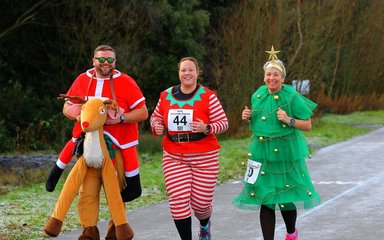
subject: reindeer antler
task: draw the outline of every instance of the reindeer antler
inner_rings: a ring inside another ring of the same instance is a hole
[[[80,97],[76,96],[71,96],[64,94],[59,94],[59,98],[58,96],[57,99],[62,100],[68,100],[68,99],[72,100],[76,100],[80,103],[85,103],[86,101],[86,100]]]
[[[114,100],[110,99],[108,99],[104,101],[104,103],[106,106],[106,107],[115,111],[115,117],[117,114],[120,110],[118,103]],[[64,100],[75,100],[82,104],[83,103],[87,102],[88,101],[80,97],[76,96],[71,96],[64,94],[59,94],[59,98],[58,96],[57,99]]]

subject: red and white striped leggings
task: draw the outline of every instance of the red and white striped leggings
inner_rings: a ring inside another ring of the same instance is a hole
[[[187,218],[191,216],[191,208],[193,209],[195,216],[199,219],[205,219],[211,216],[212,210],[212,204],[214,191],[216,184],[219,171],[219,164],[218,162],[219,150],[215,150],[213,151],[187,154],[183,153],[169,153],[163,150],[163,162],[162,162],[166,188],[169,200],[169,205],[171,213],[173,219],[177,220]]]

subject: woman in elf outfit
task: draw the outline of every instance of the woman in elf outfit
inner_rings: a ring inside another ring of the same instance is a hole
[[[251,97],[251,110],[246,106],[242,113],[242,119],[247,122],[252,133],[249,146],[249,158],[243,184],[244,188],[237,198],[232,201],[237,208],[256,210],[260,208],[260,221],[264,239],[273,240],[275,229],[275,209],[280,209],[287,231],[286,240],[298,240],[298,232],[296,228],[297,208],[312,208],[320,203],[320,197],[314,189],[305,161],[309,154],[308,147],[302,131],[308,131],[312,128],[311,120],[312,112],[317,105],[297,92],[293,87],[283,84],[286,75],[286,71],[283,62],[278,59],[276,55],[279,51],[275,51],[272,45],[271,51],[266,52],[270,54],[269,61],[264,64],[264,79],[265,85],[261,86]]]
[[[161,93],[159,100],[150,120],[153,133],[157,135],[166,134],[163,138],[163,169],[171,214],[181,239],[186,240],[192,239],[191,216],[191,207],[200,223],[199,239],[211,239],[210,227],[211,227],[210,219],[212,212],[212,202],[219,169],[218,159],[220,146],[215,135],[228,130],[228,121],[225,113],[214,92],[198,84],[197,79],[200,72],[196,58],[186,57],[179,62],[179,77],[181,84],[169,88]]]

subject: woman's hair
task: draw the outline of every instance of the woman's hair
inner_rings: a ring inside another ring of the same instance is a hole
[[[200,73],[200,69],[198,63],[198,62],[195,58],[191,57],[185,57],[181,59],[178,64],[178,71],[180,68],[181,63],[187,60],[188,60],[192,61],[195,65],[196,67],[196,71],[197,69]]]
[[[284,64],[281,60],[277,59],[276,60],[272,60],[265,63],[263,67],[263,68],[265,72],[267,68],[273,67],[277,69],[281,72],[283,78],[287,77],[286,76],[286,70]]]

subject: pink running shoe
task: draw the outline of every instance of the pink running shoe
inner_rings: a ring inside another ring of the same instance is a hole
[[[295,229],[295,232],[291,234],[289,234],[287,233],[285,237],[285,240],[298,240],[298,231],[299,230]]]

